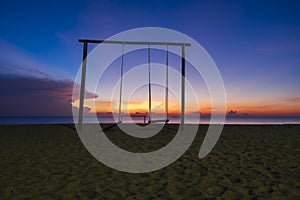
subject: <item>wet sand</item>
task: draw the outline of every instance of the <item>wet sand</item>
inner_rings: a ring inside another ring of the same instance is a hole
[[[201,160],[197,157],[203,138],[208,126],[201,124],[197,137],[187,152],[179,159],[169,166],[155,172],[140,174],[133,174],[117,171],[102,164],[90,155],[81,142],[77,134],[71,129],[62,125],[11,125],[7,126],[1,125],[0,130],[0,199],[300,199],[300,125],[226,125],[217,144],[209,155]],[[166,145],[174,136],[177,126],[169,124],[162,133],[147,139],[135,139],[122,133],[117,127],[107,131],[107,135],[113,142],[130,151],[138,152],[151,151]]]

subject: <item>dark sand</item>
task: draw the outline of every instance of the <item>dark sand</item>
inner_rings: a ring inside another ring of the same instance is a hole
[[[231,125],[225,126],[221,137],[212,152],[202,160],[198,159],[198,153],[207,126],[202,125],[194,142],[187,152],[177,161],[165,168],[154,172],[142,174],[132,174],[116,171],[100,163],[89,154],[73,130],[63,125],[24,125],[20,126],[0,126],[0,199],[300,199],[300,125]],[[130,137],[122,134],[115,128],[107,132],[112,141],[129,150],[138,152],[142,151],[153,150],[167,144],[173,137],[171,132],[177,128],[173,125],[169,125],[163,133],[146,140],[134,140]]]

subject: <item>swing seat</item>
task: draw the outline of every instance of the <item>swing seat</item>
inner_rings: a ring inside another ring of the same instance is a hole
[[[149,120],[148,123],[156,123],[161,122],[168,123],[169,121],[169,119],[162,119],[158,120]]]

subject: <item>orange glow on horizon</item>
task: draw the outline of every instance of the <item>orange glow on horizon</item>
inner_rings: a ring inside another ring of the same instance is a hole
[[[245,103],[241,104],[232,104],[228,103],[226,110],[227,114],[230,110],[237,111],[237,114],[261,115],[289,115],[293,116],[300,115],[300,105],[296,106],[293,104],[267,104],[265,105],[252,103],[246,104]],[[89,99],[85,101],[84,106],[90,109],[89,113],[96,113],[100,114],[111,113],[118,113],[119,109],[119,102],[103,101]],[[148,111],[148,101],[143,101],[137,102],[122,103],[122,113],[127,113],[132,115],[137,114],[146,114]],[[198,108],[194,108],[186,104],[186,114],[191,114],[197,112],[201,112],[201,114],[207,115],[211,114],[211,106],[210,102],[201,102]],[[161,114],[165,114],[165,106],[164,102],[156,101],[152,101],[152,113]],[[169,115],[180,115],[180,106],[178,102],[169,102]],[[78,100],[72,103],[73,106],[79,108],[79,102]],[[218,109],[215,110],[219,115]]]

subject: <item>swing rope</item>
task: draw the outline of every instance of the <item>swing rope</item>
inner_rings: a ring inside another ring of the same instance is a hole
[[[121,64],[120,79],[120,88],[119,103],[119,112],[118,123],[122,122],[121,114],[122,108],[122,97],[123,81],[123,76],[124,60],[124,43],[123,41],[122,48]]]
[[[165,106],[166,118],[166,122],[170,121],[169,120],[168,109],[168,91],[169,93],[168,88],[168,74],[169,60],[169,56],[168,45],[167,43],[166,50],[166,84],[165,99]]]
[[[150,124],[152,116],[151,115],[151,80],[150,65],[151,65],[150,62],[150,42],[148,45],[148,82],[149,80],[148,84],[149,94],[148,98],[149,96],[148,103],[149,104],[148,107],[149,105],[148,110],[148,121]]]
[[[148,123],[155,122],[165,122],[165,123],[169,122],[168,105],[168,85],[168,74],[169,60],[169,56],[168,45],[167,43],[166,50],[166,82],[165,99],[165,105],[166,119],[156,120],[150,120],[152,119],[151,102],[151,72],[150,70],[151,64],[150,44],[148,44],[148,79],[149,93],[149,97],[148,101],[149,105]]]

